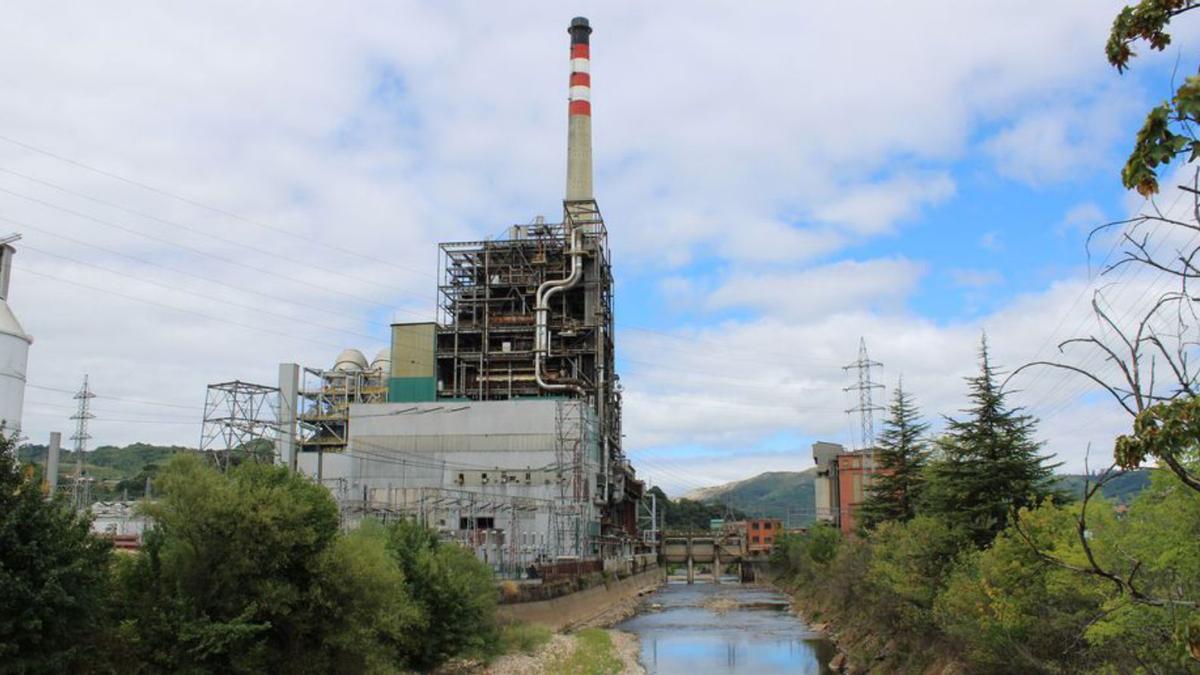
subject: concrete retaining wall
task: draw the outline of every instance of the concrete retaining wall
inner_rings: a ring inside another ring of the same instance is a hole
[[[542,625],[555,631],[559,631],[595,618],[617,603],[633,599],[643,592],[658,586],[666,579],[663,568],[656,567],[624,579],[612,582],[607,586],[602,585],[548,600],[498,606],[497,613],[501,622],[522,622]]]

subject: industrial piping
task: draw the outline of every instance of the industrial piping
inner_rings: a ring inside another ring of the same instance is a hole
[[[568,32],[571,37],[570,60],[567,185],[565,202],[592,200],[592,173],[590,89],[590,35],[592,31],[587,18],[577,17],[571,20]],[[569,214],[564,207],[564,226],[572,259],[570,275],[566,279],[546,281],[538,287],[535,305],[535,379],[541,388],[548,391],[574,391],[585,397],[586,392],[578,383],[549,383],[543,371],[544,362],[550,351],[549,318],[549,300],[553,295],[576,286],[582,275],[582,259],[584,255],[581,233],[573,225]]]

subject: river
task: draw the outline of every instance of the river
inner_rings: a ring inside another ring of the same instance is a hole
[[[811,631],[806,624],[788,610],[788,597],[771,589],[754,586],[744,586],[734,582],[718,585],[707,583],[688,584],[672,582],[646,598],[639,614],[616,627],[639,636],[641,643],[640,660],[649,674],[662,675],[713,673],[830,673],[827,664],[836,652],[832,644]]]

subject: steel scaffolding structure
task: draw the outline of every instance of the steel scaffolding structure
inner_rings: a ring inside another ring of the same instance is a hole
[[[385,375],[374,371],[347,371],[304,368],[298,399],[299,410],[297,418],[300,426],[299,448],[301,452],[344,452],[348,441],[350,405],[358,403],[382,403],[387,401],[387,391]]]
[[[439,247],[440,270],[437,342],[438,396],[442,398],[480,400],[567,395],[588,400],[600,422],[600,442],[612,459],[621,457],[619,385],[614,366],[613,331],[613,279],[605,225],[594,200],[564,202],[564,223],[545,223],[540,217],[533,224],[512,226],[503,240],[443,243]],[[548,299],[547,324],[549,337],[542,369],[551,385],[570,385],[571,391],[549,391],[537,381],[535,358],[537,352],[536,299],[543,284],[570,278],[573,253],[583,257],[580,282]],[[580,251],[571,250],[571,232],[577,232]]]
[[[274,462],[276,436],[279,428],[279,388],[239,381],[209,384],[207,389],[201,438],[199,448],[201,452],[207,452],[220,469],[225,470],[242,460]]]

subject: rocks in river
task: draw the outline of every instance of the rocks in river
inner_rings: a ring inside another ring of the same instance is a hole
[[[830,660],[828,667],[835,672],[842,672],[845,668],[847,664],[847,658],[845,653],[839,652],[834,658]]]

